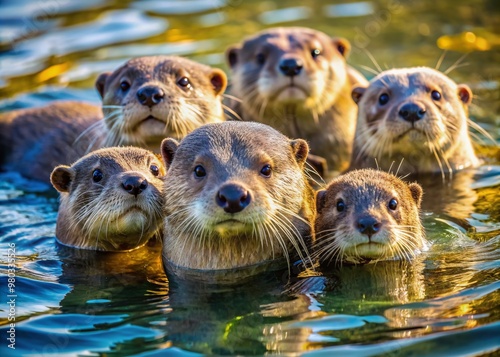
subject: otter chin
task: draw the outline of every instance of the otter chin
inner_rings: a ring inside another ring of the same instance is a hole
[[[55,168],[51,175],[51,182],[60,193],[60,204],[56,228],[56,236],[59,242],[65,245],[83,249],[107,251],[124,251],[137,248],[143,245],[152,237],[159,234],[161,226],[161,208],[163,201],[161,193],[165,168],[154,154],[144,149],[129,147],[116,147],[97,150],[83,157],[70,166],[61,165]]]
[[[314,254],[323,265],[346,263],[365,263],[373,261],[400,259],[410,259],[426,247],[426,239],[419,215],[423,190],[417,183],[406,183],[395,176],[378,170],[365,169],[352,171],[333,180],[326,189],[317,192],[317,215],[315,223],[316,238],[314,244],[315,249]]]
[[[439,71],[424,67],[386,70],[371,80],[369,86],[353,88],[352,97],[358,104],[359,112],[351,164],[351,169],[371,167],[387,170],[399,166],[398,174],[440,173],[444,176],[458,170],[479,165],[468,131],[468,126],[479,127],[468,118],[468,107],[472,100],[472,93],[467,85],[456,83]]]
[[[278,262],[281,268],[290,257],[308,258],[308,241],[312,233],[311,225],[314,215],[314,193],[308,182],[304,167],[308,152],[308,145],[303,139],[291,140],[265,124],[247,122],[227,122],[207,125],[195,130],[179,143],[170,137],[162,142],[162,153],[167,169],[164,187],[164,218],[163,256],[167,272],[178,273],[182,270],[213,271],[240,270],[245,277],[254,274],[256,270],[250,267],[262,266],[261,271],[265,271],[268,265]]]

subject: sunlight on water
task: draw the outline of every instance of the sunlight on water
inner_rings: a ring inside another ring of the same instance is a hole
[[[430,247],[412,261],[389,261],[372,264],[333,268],[322,276],[314,275],[288,280],[287,272],[271,273],[236,287],[217,287],[166,280],[161,260],[159,241],[131,252],[110,254],[74,250],[55,243],[58,197],[49,186],[25,179],[14,173],[0,173],[0,291],[4,303],[0,304],[0,355],[72,355],[141,356],[180,355],[297,355],[402,356],[483,355],[500,350],[500,151],[491,140],[478,134],[481,168],[456,173],[451,183],[433,178],[421,180],[425,190],[422,215]],[[114,69],[131,57],[150,55],[180,55],[227,70],[224,52],[227,47],[260,30],[273,26],[308,26],[351,41],[352,48],[349,63],[371,79],[379,67],[435,66],[446,48],[440,70],[454,69],[448,74],[455,82],[468,84],[475,94],[470,116],[497,141],[500,137],[499,97],[500,70],[498,66],[500,13],[496,0],[448,1],[363,1],[325,2],[213,0],[132,1],[0,0],[0,111],[39,106],[55,100],[81,100],[99,103],[101,99],[93,86],[97,74]],[[16,255],[15,351],[7,347],[12,312],[8,303],[9,261],[6,251],[15,243]],[[469,54],[459,63],[464,52]]]

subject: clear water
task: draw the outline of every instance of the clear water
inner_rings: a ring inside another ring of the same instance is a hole
[[[159,258],[159,247],[154,244],[132,253],[114,254],[87,253],[57,246],[54,235],[58,196],[44,186],[7,172],[0,175],[0,356],[41,355],[191,355],[195,354],[240,355],[283,354],[373,356],[377,355],[460,356],[495,354],[500,348],[500,152],[493,143],[479,135],[484,165],[476,170],[460,173],[449,185],[436,180],[426,183],[423,218],[431,247],[414,262],[388,262],[359,267],[348,267],[328,272],[328,276],[306,279],[287,290],[285,276],[271,275],[233,288],[175,285],[166,279]],[[42,105],[56,99],[80,99],[99,102],[92,83],[99,72],[111,70],[131,56],[155,54],[178,54],[225,69],[223,50],[228,46],[264,27],[298,25],[311,27],[352,40],[353,48],[349,62],[370,78],[378,67],[369,59],[371,53],[381,68],[423,65],[434,67],[446,49],[440,69],[447,70],[465,54],[469,53],[449,75],[456,81],[469,84],[475,94],[471,116],[497,140],[500,136],[500,4],[495,0],[411,1],[274,1],[207,0],[149,1],[4,0],[0,2],[0,110]],[[14,243],[16,251],[15,314],[15,350],[8,347],[9,328],[8,249]]]

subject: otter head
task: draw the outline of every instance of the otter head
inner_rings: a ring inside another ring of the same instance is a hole
[[[419,215],[419,209],[421,204],[422,188],[416,183],[407,184],[395,176],[378,170],[364,169],[349,172],[332,181],[326,189],[317,193],[317,215],[315,224],[316,238],[316,252],[320,261],[327,264],[331,262],[345,262],[358,263],[399,258],[409,258],[415,255],[425,244],[424,234]]]
[[[108,148],[95,151],[83,157],[70,167],[62,165],[55,168],[51,175],[51,183],[61,194],[61,201],[58,217],[56,232],[57,237],[61,243],[80,248],[96,250],[121,251],[136,248],[142,245],[159,231],[161,219],[161,207],[163,200],[161,193],[165,168],[159,159],[152,153],[143,149],[128,147]]]
[[[96,87],[102,98],[106,125],[109,131],[106,146],[121,145],[135,145],[159,151],[161,140],[166,136],[181,138],[196,128],[206,123],[222,121],[223,117],[221,98],[227,83],[227,78],[223,71],[179,57],[171,56],[154,56],[150,57],[141,57],[130,60],[112,73],[102,73],[96,81]]]
[[[309,217],[304,209],[308,186],[304,173],[304,167],[308,151],[308,144],[300,139],[292,141],[267,125],[249,122],[227,122],[207,125],[192,132],[178,144],[173,139],[166,139],[162,144],[162,153],[168,172],[164,187],[165,203],[165,254],[167,259],[178,266],[200,269],[227,269],[246,266],[289,255],[288,249],[294,247],[299,251],[305,249],[302,234],[307,235],[310,229],[308,223]]]
[[[385,168],[384,157],[390,161],[404,159],[413,163],[416,171],[439,171],[456,169],[476,161],[467,130],[467,108],[472,99],[472,93],[467,85],[458,85],[439,71],[423,67],[387,70],[381,73],[372,80],[367,88],[358,87],[353,90],[352,95],[359,108],[358,124],[356,136],[356,152],[358,156],[367,156],[377,159],[380,165]],[[458,161],[459,165],[454,165],[452,161]]]
[[[227,50],[226,56],[234,77],[234,94],[241,99],[245,110],[250,113],[256,118],[268,116],[293,110],[310,112],[320,115],[328,109],[340,94],[346,82],[346,59],[351,45],[346,39],[332,38],[321,32],[305,28],[291,28],[268,29],[244,41],[242,45],[233,46]]]

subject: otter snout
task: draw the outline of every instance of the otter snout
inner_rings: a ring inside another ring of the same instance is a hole
[[[425,106],[421,104],[410,102],[412,103],[407,103],[402,106],[399,111],[399,116],[405,120],[410,122],[413,123],[421,119],[425,116],[426,110]]]
[[[375,234],[381,229],[382,225],[382,223],[372,216],[363,216],[357,220],[356,227],[361,234],[367,235],[370,237]]]
[[[285,58],[280,61],[279,66],[280,71],[286,76],[288,76],[292,77],[298,75],[301,71],[303,67],[303,63],[300,59],[292,58]]]
[[[241,211],[250,204],[251,200],[252,200],[250,192],[244,187],[238,184],[230,183],[232,184],[226,184],[221,187],[217,193],[216,197],[216,201],[219,206],[223,208],[225,212],[230,213],[237,213]]]
[[[130,194],[136,196],[148,188],[148,180],[143,176],[136,173],[133,174],[127,174],[122,177],[122,188]]]
[[[147,86],[140,88],[137,92],[137,97],[140,103],[146,106],[151,107],[163,101],[165,95],[162,89],[156,86]]]

